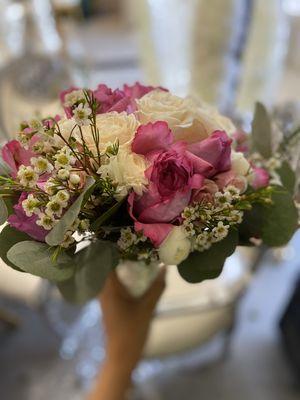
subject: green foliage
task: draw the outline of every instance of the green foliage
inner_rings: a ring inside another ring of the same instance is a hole
[[[271,247],[283,246],[289,242],[298,226],[298,213],[294,203],[292,195],[283,187],[275,187],[275,190],[272,194],[272,200],[273,204],[267,205],[257,204],[253,206],[253,209],[245,213],[244,220],[239,229],[240,241],[238,242],[242,245],[250,244],[249,239],[252,237],[262,238],[264,244]]]
[[[101,290],[110,271],[117,266],[119,259],[119,255],[116,247],[112,242],[102,241],[98,240],[79,252],[75,255],[76,271],[74,276],[69,280],[59,284],[58,287],[63,297],[68,301],[76,303],[83,303],[98,295]]]
[[[226,238],[219,242],[212,245],[212,247],[206,251],[200,252],[195,251],[185,260],[178,266],[178,271],[182,278],[191,283],[198,283],[204,280],[217,278],[222,271],[226,258],[230,256],[234,252],[238,242],[238,234],[236,230],[231,230]]]
[[[13,247],[16,243],[27,240],[30,240],[30,237],[26,234],[15,229],[8,225],[6,225],[3,229],[0,234],[0,256],[4,263],[8,265],[14,269],[18,271],[24,272],[13,263],[7,258],[7,253],[11,247]]]
[[[47,279],[53,282],[59,282],[70,279],[70,278],[74,273],[74,263],[71,257],[70,257],[64,252],[59,254],[54,264],[52,257],[51,250],[47,244],[33,241],[27,241],[20,242],[11,247],[7,253],[7,257],[10,261],[12,263],[24,271],[36,276]]]
[[[0,225],[4,224],[7,220],[8,216],[8,210],[6,204],[2,198],[0,196]]]
[[[295,190],[296,179],[294,171],[291,168],[290,164],[286,161],[284,161],[279,169],[276,171],[279,175],[281,179],[282,185],[292,194],[294,194]]]
[[[46,237],[46,242],[51,246],[56,246],[63,242],[65,234],[71,227],[77,218],[81,210],[81,208],[84,198],[85,194],[88,190],[94,183],[94,179],[90,177],[87,181],[85,188],[81,194],[63,216]]]
[[[271,120],[269,116],[268,112],[263,104],[258,102],[256,104],[253,122],[252,123],[252,146],[253,150],[258,152],[266,159],[272,157],[272,131]]]
[[[262,225],[262,237],[264,244],[273,247],[286,245],[292,237],[298,227],[298,214],[292,195],[283,188],[278,187],[278,190],[273,193],[272,197],[273,205],[266,207],[261,211]]]
[[[98,218],[93,222],[91,226],[94,231],[96,231],[110,218],[116,213],[124,202],[125,198],[115,204],[105,212]]]

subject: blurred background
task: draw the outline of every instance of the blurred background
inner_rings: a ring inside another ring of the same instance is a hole
[[[270,107],[279,125],[290,131],[300,125],[300,0],[7,0],[0,0],[0,143],[13,136],[21,120],[36,115],[59,113],[58,92],[72,85],[94,87],[99,83],[105,83],[113,88],[137,81],[166,87],[178,95],[195,95],[214,105],[246,129],[250,123],[255,101],[260,100]],[[300,398],[300,235],[296,234],[293,240],[286,248],[273,251],[262,249],[241,249],[229,259],[220,278],[198,285],[187,285],[179,279],[174,268],[168,273],[169,286],[159,305],[143,360],[135,372],[135,387],[129,398],[155,400],[166,399],[295,400]],[[66,305],[49,284],[10,270],[2,263],[0,268],[0,400],[82,400],[104,356],[103,335],[101,327],[101,311],[95,301],[81,308]]]

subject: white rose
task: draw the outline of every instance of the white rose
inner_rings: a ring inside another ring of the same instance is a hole
[[[120,113],[116,112],[112,112],[108,113],[100,114],[96,116],[96,125],[99,131],[99,148],[100,152],[104,152],[107,148],[118,140],[120,146],[128,146],[132,141],[139,125],[139,123],[134,114],[128,114],[125,112]],[[93,135],[92,127],[89,125],[81,127],[83,138],[88,148],[96,155],[97,153],[97,145],[95,142]],[[73,118],[69,119],[64,119],[58,122],[62,136],[67,140],[68,140],[76,123]],[[82,142],[81,134],[79,128],[77,127],[73,130],[72,135],[78,142]]]
[[[166,121],[174,133],[176,140],[185,140],[186,142],[193,143],[205,139],[216,130],[225,130],[230,127],[230,130],[236,130],[230,120],[218,114],[216,110],[207,106],[199,105],[191,98],[181,98],[168,92],[158,89],[150,92],[138,100],[136,100],[137,106],[136,114],[139,120],[143,124],[159,120]]]
[[[236,152],[232,150],[231,155],[231,160],[232,170],[239,176],[244,176],[248,175],[251,171],[251,167],[249,163],[242,152]]]
[[[107,163],[102,165],[101,166],[98,171],[104,177],[108,176],[118,184],[116,198],[120,199],[127,195],[130,189],[133,189],[137,194],[141,195],[148,182],[145,176],[145,172],[147,165],[145,157],[132,152],[127,148],[120,147],[117,155],[107,159]]]
[[[184,230],[181,226],[175,226],[165,239],[160,246],[158,250],[160,259],[165,265],[177,265],[179,264],[188,257],[191,249],[191,243],[189,239],[188,239]]]

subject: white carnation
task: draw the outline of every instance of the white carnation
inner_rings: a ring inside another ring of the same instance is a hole
[[[110,177],[113,181],[117,183],[117,191],[116,198],[124,198],[132,188],[137,194],[141,195],[148,182],[145,176],[145,171],[147,167],[146,159],[141,155],[136,154],[132,152],[127,148],[119,148],[118,155],[109,157],[106,164],[102,164],[98,171],[103,177]]]
[[[179,226],[175,226],[160,246],[158,250],[159,256],[161,261],[166,265],[177,265],[187,258],[191,250],[191,243],[187,236],[187,235],[183,227]]]

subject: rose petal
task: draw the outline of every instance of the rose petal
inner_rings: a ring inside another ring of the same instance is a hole
[[[171,224],[162,223],[150,224],[144,224],[139,222],[135,222],[134,226],[136,231],[139,232],[139,231],[143,231],[144,236],[148,237],[154,245],[155,247],[159,247],[160,245],[168,235],[170,233],[174,226]]]
[[[141,125],[138,129],[134,139],[132,143],[132,151],[138,154],[146,155],[154,151],[163,150],[167,149],[173,143],[174,139],[173,135],[166,122],[162,121],[158,121],[154,123],[149,123],[145,125]]]

